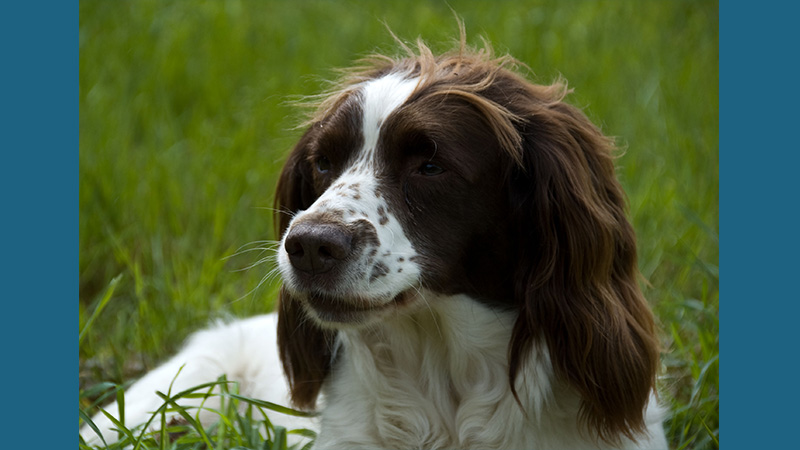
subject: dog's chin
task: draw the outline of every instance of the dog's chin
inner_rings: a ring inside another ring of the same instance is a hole
[[[353,296],[338,296],[317,292],[308,292],[295,294],[303,303],[308,314],[320,325],[327,328],[339,329],[344,328],[357,328],[373,324],[406,308],[413,304],[416,296],[416,290],[410,289],[393,296],[375,299]]]

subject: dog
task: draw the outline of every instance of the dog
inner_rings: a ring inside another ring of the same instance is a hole
[[[276,261],[283,281],[276,313],[212,327],[193,336],[178,355],[134,384],[126,394],[126,422],[142,422],[163,403],[154,391],[175,391],[227,375],[245,395],[321,412],[318,418],[287,418],[291,425],[319,429],[314,449],[442,448],[507,449],[667,449],[656,388],[660,352],[654,317],[639,287],[635,233],[626,216],[626,197],[614,173],[615,144],[577,108],[563,101],[570,91],[563,79],[546,86],[530,83],[519,71],[520,64],[510,56],[496,56],[487,43],[481,50],[467,48],[463,34],[455,50],[437,56],[421,41],[399,58],[380,56],[365,59],[319,102],[306,124],[307,128],[286,161],[276,189],[276,223],[282,233]],[[105,438],[113,440],[113,424],[102,414],[93,419]],[[108,406],[109,414],[119,416],[115,405]],[[201,415],[201,421],[213,421],[213,414]]]

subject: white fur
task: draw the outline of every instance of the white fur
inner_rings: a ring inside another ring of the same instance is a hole
[[[273,313],[227,323],[219,323],[190,337],[182,350],[169,360],[133,384],[125,393],[125,426],[132,427],[144,424],[165,403],[155,392],[176,394],[184,390],[206,383],[216,381],[219,376],[226,375],[229,381],[238,382],[239,394],[283,405],[289,404],[287,383],[283,375],[277,349],[277,337],[276,333],[277,315]],[[207,426],[220,417],[211,411],[219,408],[219,397],[212,396],[207,399],[182,399],[179,404],[189,407],[197,407],[203,404],[203,409],[199,411],[199,419]],[[290,429],[299,428],[317,428],[316,420],[272,413],[269,418]],[[103,414],[98,412],[92,419],[101,432],[105,441],[110,444],[118,439],[114,424]],[[81,428],[81,436],[90,444],[101,445],[101,438],[87,425]],[[113,403],[103,409],[116,418],[120,417],[117,404]],[[152,431],[161,425],[159,416],[149,425]],[[198,413],[198,409],[189,409],[190,414]],[[179,416],[172,412],[168,417]],[[229,390],[235,392],[232,385]],[[242,404],[242,411],[247,406]]]
[[[381,127],[385,120],[411,96],[420,81],[416,78],[408,78],[400,73],[391,73],[380,78],[366,82],[361,88],[363,112],[362,127],[364,139],[364,146],[361,153],[363,159],[367,160],[372,159],[377,145]]]

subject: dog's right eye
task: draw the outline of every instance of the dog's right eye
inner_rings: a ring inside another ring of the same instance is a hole
[[[437,165],[428,162],[422,165],[418,170],[421,175],[428,176],[436,176],[441,174],[445,171],[443,168]]]
[[[322,156],[317,158],[315,162],[315,166],[317,171],[322,174],[325,174],[329,172],[331,168],[331,163],[327,157]]]

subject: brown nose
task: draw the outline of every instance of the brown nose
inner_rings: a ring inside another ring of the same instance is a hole
[[[352,253],[352,234],[347,230],[337,225],[325,224],[297,223],[293,226],[286,237],[284,246],[293,267],[300,271],[312,274],[321,274],[329,271]]]

